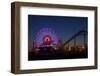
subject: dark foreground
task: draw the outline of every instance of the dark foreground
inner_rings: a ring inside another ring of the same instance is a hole
[[[29,61],[36,60],[49,60],[62,59],[70,59],[83,58],[88,58],[88,54],[87,50],[79,51],[72,50],[70,51],[65,51],[61,49],[55,50],[53,48],[49,47],[42,47],[44,48],[40,48],[40,49],[37,53],[35,52],[29,52],[28,55],[28,59]]]

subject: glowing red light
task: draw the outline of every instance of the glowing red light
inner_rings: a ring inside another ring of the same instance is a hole
[[[46,34],[43,38],[43,43],[46,45],[50,45],[52,40],[51,41],[51,36],[47,35]]]

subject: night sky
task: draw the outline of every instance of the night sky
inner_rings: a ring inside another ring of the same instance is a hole
[[[64,40],[62,41],[66,41],[76,33],[81,30],[83,30],[81,29],[87,30],[87,24],[88,18],[86,17],[77,17],[63,16],[50,16],[36,15],[28,15],[28,34],[29,38],[28,36],[29,44],[29,46],[32,46],[32,41],[33,41],[35,37],[37,32],[42,28],[46,27],[54,29],[58,36],[58,38]]]

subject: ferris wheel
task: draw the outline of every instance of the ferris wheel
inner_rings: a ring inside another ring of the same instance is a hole
[[[43,28],[39,30],[36,34],[35,41],[38,46],[46,45],[50,45],[57,44],[58,40],[58,37],[56,32],[51,28],[45,27],[47,28]]]

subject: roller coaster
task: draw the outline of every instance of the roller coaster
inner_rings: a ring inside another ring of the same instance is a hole
[[[75,34],[66,41],[62,46],[62,48],[63,48],[68,51],[74,50],[73,51],[77,50],[77,51],[81,50],[79,51],[84,50],[88,49],[87,48],[87,31],[85,30],[81,30]],[[81,45],[77,44],[77,38],[81,36],[84,36],[82,38],[84,39],[81,39],[81,43],[83,40],[83,44]],[[70,42],[72,42],[73,40],[73,46],[71,46],[72,44],[70,46]]]
[[[88,56],[88,50],[87,41],[88,43],[87,39],[87,35],[88,35],[86,30],[81,30],[76,33],[66,41],[64,41],[66,42],[60,45],[61,47],[56,49],[53,47],[52,46],[40,47],[37,49],[39,51],[37,53],[31,52],[29,52],[28,59],[29,60],[46,60],[50,59],[48,60],[53,59],[67,59],[82,58],[87,58]],[[82,38],[80,42],[82,42],[82,44],[79,43],[78,45],[79,38],[78,41],[77,38],[79,37],[81,36]]]

